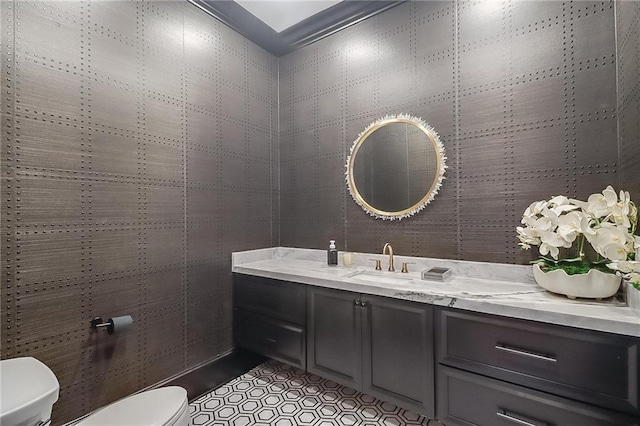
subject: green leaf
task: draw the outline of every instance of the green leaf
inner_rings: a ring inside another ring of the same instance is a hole
[[[536,261],[544,272],[547,272],[560,269],[565,271],[568,275],[587,274],[591,269],[595,269],[607,273],[615,274],[616,273],[606,266],[610,261],[605,259],[597,262],[590,262],[581,258],[553,260],[543,257]]]

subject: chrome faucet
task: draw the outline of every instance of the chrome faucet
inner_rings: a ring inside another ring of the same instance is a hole
[[[392,246],[388,243],[386,243],[383,248],[383,252],[382,253],[383,255],[387,254],[387,249],[388,247],[389,262],[388,271],[393,272],[395,271],[394,264],[393,251]]]

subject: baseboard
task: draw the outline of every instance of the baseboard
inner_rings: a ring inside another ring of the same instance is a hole
[[[265,357],[243,349],[234,349],[223,355],[200,364],[176,377],[173,377],[160,383],[155,384],[152,388],[156,388],[166,386],[181,386],[187,390],[189,402],[190,401],[206,393],[243,374],[266,360]]]
[[[181,386],[187,390],[189,402],[206,393],[243,374],[266,360],[264,356],[249,351],[244,349],[233,349],[220,356],[199,364],[186,371],[138,391],[137,393],[152,389],[168,386]],[[75,424],[104,407],[101,407],[96,410],[65,424],[64,426],[70,426]]]

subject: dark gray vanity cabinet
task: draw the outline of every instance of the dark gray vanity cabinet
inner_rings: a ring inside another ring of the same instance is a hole
[[[432,306],[427,305],[343,291],[308,287],[308,360],[307,365],[309,371],[424,415],[434,417],[434,383]]]
[[[638,425],[639,405],[640,339],[566,327],[445,308],[436,308],[437,381],[438,385],[437,418],[448,425],[569,425]]]
[[[594,331],[511,318],[314,286],[239,274],[234,274],[234,329],[236,345],[287,363],[440,421],[448,426],[464,425],[495,426],[640,426],[640,339]]]
[[[238,274],[234,274],[234,335],[236,346],[249,349],[272,358],[304,369],[306,368],[306,329],[305,325],[306,317],[306,286],[283,281]]]

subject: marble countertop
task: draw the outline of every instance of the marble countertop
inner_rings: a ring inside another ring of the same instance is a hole
[[[546,291],[536,284],[529,266],[395,256],[396,272],[386,272],[388,256],[360,253],[353,253],[353,265],[349,267],[342,266],[342,252],[339,266],[326,266],[326,251],[318,250],[278,247],[232,253],[232,272],[296,282],[315,286],[345,290],[473,311],[632,336],[640,337],[640,309],[629,307],[623,299],[614,297],[603,301],[573,300]],[[445,282],[427,281],[421,279],[419,272],[435,265],[452,269],[454,276]],[[410,262],[410,272],[406,274],[400,272],[401,262]],[[383,271],[375,271],[373,259],[382,259]]]

